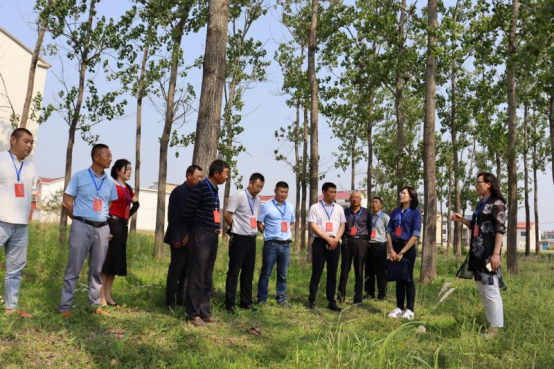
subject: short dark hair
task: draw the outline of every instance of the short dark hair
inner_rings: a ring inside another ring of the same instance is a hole
[[[322,187],[322,191],[325,192],[326,192],[331,188],[335,188],[335,189],[337,188],[335,184],[330,182],[325,182]]]
[[[118,159],[114,164],[111,169],[111,176],[113,179],[117,179],[118,177],[118,173],[116,173],[124,168],[126,168],[126,166],[132,164],[126,159]]]
[[[373,200],[379,200],[382,204],[383,202],[383,201],[381,197],[377,196],[373,196],[372,199]]]
[[[101,150],[105,149],[109,149],[109,147],[107,145],[103,144],[95,144],[92,148],[91,153],[91,157],[93,161],[96,154],[97,156]]]
[[[265,182],[265,180],[264,176],[260,173],[256,173],[258,172],[251,174],[249,181],[254,182],[257,180],[260,180],[261,182]]]
[[[285,182],[284,181],[280,181],[276,183],[275,190],[279,189],[277,188],[282,188],[289,189],[289,185]]]
[[[202,171],[203,170],[200,166],[193,164],[189,166],[186,171],[186,175],[188,176],[189,174],[192,175],[198,170],[198,171]]]
[[[28,129],[24,128],[17,128],[12,132],[11,137],[16,137],[14,138],[18,139],[24,134],[30,135],[31,137],[33,136],[31,132]]]
[[[483,177],[483,179],[486,183],[490,183],[491,185],[491,197],[494,199],[498,199],[506,203],[506,201],[502,194],[500,187],[499,182],[495,175],[489,172],[479,172],[476,178]]]
[[[224,161],[219,159],[217,159],[210,164],[208,177],[212,177],[216,173],[221,173],[223,172],[225,168],[230,168],[228,164]]]
[[[403,192],[405,188],[408,192],[410,197],[411,197],[410,206],[411,209],[417,209],[418,205],[419,207],[419,202],[417,194],[417,191],[412,187],[407,186],[402,189]]]

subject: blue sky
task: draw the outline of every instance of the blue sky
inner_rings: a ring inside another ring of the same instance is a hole
[[[238,157],[238,167],[240,172],[246,177],[257,170],[266,176],[266,187],[262,194],[270,194],[276,181],[284,180],[294,187],[294,175],[284,163],[275,161],[273,151],[281,144],[274,138],[274,131],[280,127],[290,124],[296,113],[285,105],[286,96],[279,94],[282,78],[279,66],[273,59],[277,43],[287,37],[286,31],[276,19],[276,13],[273,9],[268,15],[254,24],[250,35],[266,42],[267,56],[273,62],[268,69],[268,81],[257,85],[246,93],[243,123],[245,130],[239,139],[246,147],[247,151]],[[36,148],[35,161],[41,177],[61,177],[64,172],[68,129],[61,117],[54,113],[50,120],[40,127]],[[94,134],[100,135],[100,141],[110,146],[114,159],[126,158],[134,162],[135,130],[135,103],[130,97],[125,118],[110,122],[106,121],[93,128]],[[159,149],[158,139],[163,129],[162,117],[147,99],[143,112],[142,171],[141,179],[142,187],[147,187],[157,180]],[[36,41],[36,32],[31,23],[36,17],[33,11],[34,1],[30,0],[4,1],[0,4],[0,24],[29,47],[33,48]],[[336,182],[340,189],[350,189],[350,173],[341,173],[334,168],[334,158],[332,154],[338,148],[338,142],[330,138],[332,133],[323,116],[320,116],[320,150],[322,171],[331,167],[326,179]],[[539,182],[541,229],[554,229],[554,216],[546,205],[554,201],[551,174],[548,170],[546,174],[540,174]],[[179,158],[175,157],[176,149],[170,148],[168,164],[168,182],[179,183],[184,180],[184,173],[191,160],[192,148],[179,149]],[[54,57],[46,57],[52,66],[47,77],[44,93],[45,103],[52,102],[61,86],[54,75],[61,73],[61,61]],[[189,62],[202,54],[205,41],[205,28],[197,34],[189,35],[183,39],[182,46]],[[74,172],[90,165],[90,147],[78,136],[75,143],[73,167]],[[105,1],[100,2],[99,12],[115,18],[129,6],[129,0]],[[193,70],[185,80],[194,86],[199,98],[201,81],[201,70]],[[190,133],[196,125],[196,117],[191,115],[179,133]],[[67,75],[76,76],[74,65],[65,61],[64,67]],[[358,169],[357,182],[363,180],[366,163],[361,163]],[[108,85],[99,77],[96,82],[100,90]],[[519,221],[523,220],[524,214],[520,208]],[[289,198],[294,201],[293,187]],[[47,35],[45,42],[50,44],[51,40]],[[26,81],[26,75],[21,79]]]

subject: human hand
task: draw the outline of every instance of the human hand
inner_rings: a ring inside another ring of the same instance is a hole
[[[397,254],[395,254],[397,253],[391,250],[390,253],[390,260],[392,261],[396,261]]]
[[[188,246],[189,237],[188,233],[184,238],[182,242],[182,245],[183,247]]]
[[[399,262],[401,261],[404,255],[402,252],[397,254],[396,255],[396,261]]]
[[[496,254],[493,254],[491,257],[490,261],[493,272],[494,271],[498,270],[500,268],[501,264],[500,256]]]
[[[463,220],[463,216],[461,214],[457,213],[453,213],[451,217],[451,220],[455,222],[461,222]]]
[[[331,250],[334,250],[336,248],[338,244],[338,240],[334,238],[330,237],[329,236],[327,242],[330,247]]]
[[[109,236],[109,240],[110,242],[113,238],[113,236],[111,233]]]
[[[173,245],[173,247],[176,249],[178,249],[183,245],[179,242],[175,242]]]

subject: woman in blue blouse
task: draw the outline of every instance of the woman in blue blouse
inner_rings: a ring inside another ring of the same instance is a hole
[[[410,320],[414,318],[415,289],[413,273],[416,257],[416,244],[420,236],[421,228],[421,212],[417,208],[419,203],[415,189],[411,187],[404,187],[400,194],[400,198],[401,206],[392,211],[387,231],[388,247],[391,260],[399,262],[404,258],[408,259],[408,268],[410,281],[396,282],[396,288],[397,308],[391,312],[388,316],[392,318],[402,318]],[[405,302],[407,296],[407,304],[405,310]]]

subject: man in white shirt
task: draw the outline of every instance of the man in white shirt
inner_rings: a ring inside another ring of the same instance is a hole
[[[340,246],[339,242],[344,233],[346,220],[343,207],[335,204],[336,192],[336,185],[328,182],[322,185],[323,199],[310,207],[308,222],[311,230],[314,234],[314,240],[312,246],[312,254],[313,258],[312,267],[312,273],[310,283],[309,308],[313,310],[316,304],[316,297],[318,290],[319,282],[326,262],[327,264],[327,271],[326,294],[328,302],[328,307],[330,310],[340,312],[341,308],[337,306],[335,299],[337,273],[340,255]]]
[[[31,132],[23,128],[18,128],[12,132],[10,142],[10,151],[0,152],[0,247],[5,247],[6,259],[5,288],[5,314],[10,315],[14,314],[29,318],[33,315],[18,309],[18,298],[20,285],[22,277],[22,273],[27,261],[28,233],[28,224],[30,216],[32,196],[32,190],[36,185],[38,179],[34,164],[24,158],[29,156],[33,148],[34,142]]]
[[[259,217],[261,206],[261,200],[256,196],[263,190],[265,178],[261,173],[254,173],[250,176],[248,188],[239,192],[230,198],[229,204],[224,215],[225,220],[230,228],[229,257],[229,266],[226,281],[226,293],[225,306],[227,311],[232,314],[236,314],[235,305],[238,277],[240,272],[240,308],[254,311],[258,310],[252,304],[252,286],[256,257],[256,238],[258,231],[257,221]]]

